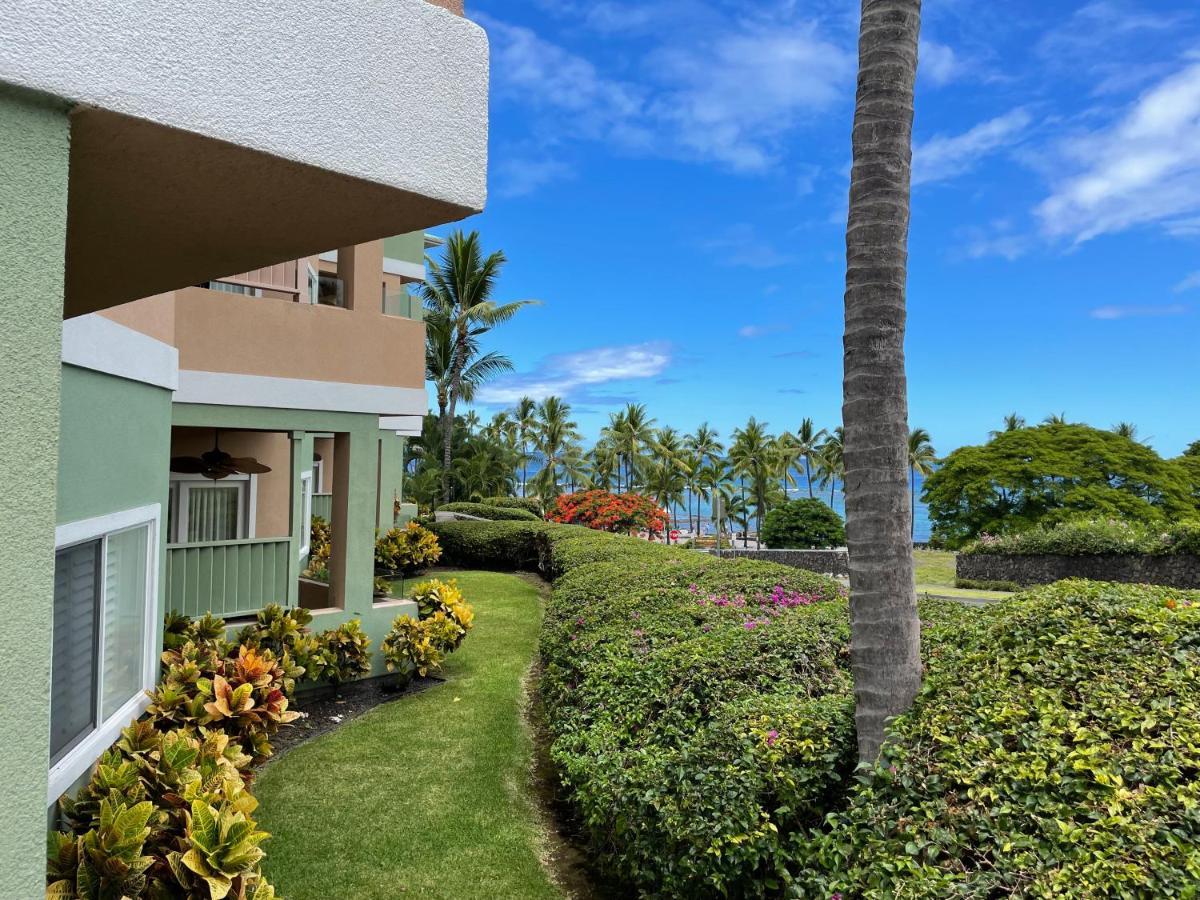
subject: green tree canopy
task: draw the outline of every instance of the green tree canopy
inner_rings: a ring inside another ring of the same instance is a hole
[[[928,504],[934,537],[955,548],[983,533],[1006,534],[1082,516],[1109,516],[1144,522],[1195,515],[1197,508],[1183,465],[1163,460],[1153,450],[1123,435],[1082,425],[1057,423],[999,433],[985,445],[964,447],[950,453],[925,481],[922,498]]]

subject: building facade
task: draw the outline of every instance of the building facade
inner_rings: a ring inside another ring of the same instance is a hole
[[[424,229],[481,210],[486,192],[487,38],[450,3],[297,1],[231,5],[15,1],[0,49],[0,239],[12,276],[0,286],[0,371],[8,388],[0,448],[6,491],[0,493],[0,599],[6,615],[0,638],[0,730],[11,770],[0,789],[0,897],[41,896],[47,809],[141,709],[157,671],[163,613],[172,609],[240,617],[272,601],[312,606],[322,629],[358,615],[376,640],[404,601],[375,602],[372,592],[374,530],[402,520],[403,439],[417,430],[425,407],[422,322],[409,285],[419,279]],[[335,536],[328,589],[303,586],[309,516],[327,510]],[[299,47],[286,21],[321,23]]]

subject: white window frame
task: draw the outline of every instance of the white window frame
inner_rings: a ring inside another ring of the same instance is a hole
[[[170,489],[173,499],[171,520],[169,524],[169,542],[175,544],[187,543],[188,499],[192,484],[225,484],[234,483],[244,487],[239,491],[238,510],[239,536],[237,540],[255,538],[256,532],[257,478],[251,474],[235,474],[215,482],[200,474],[182,474],[172,473],[170,477]]]
[[[162,512],[162,505],[158,503],[57,526],[55,536],[55,552],[96,539],[102,541],[101,568],[107,564],[107,537],[147,525],[146,601],[148,606],[142,639],[142,683],[139,691],[106,720],[98,722],[96,728],[67,752],[49,771],[47,805],[52,805],[81,777],[118,737],[122,729],[146,710],[151,702],[145,691],[153,689],[157,683],[159,657],[158,634],[162,615],[159,588],[159,540]],[[103,654],[98,652],[96,663],[97,694],[96,710],[103,709]],[[100,647],[104,646],[104,618],[106,578],[100,577]]]
[[[314,459],[312,463],[312,471],[314,478],[314,493],[324,493],[324,470],[325,468],[323,459]]]
[[[300,524],[301,536],[301,545],[299,549],[299,557],[303,558],[309,554],[311,547],[311,525],[313,510],[314,474],[311,470],[302,473],[300,477],[301,493],[301,520]]]

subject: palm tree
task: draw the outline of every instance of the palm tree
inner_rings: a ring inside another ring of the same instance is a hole
[[[449,416],[452,373],[455,356],[454,332],[448,319],[434,312],[429,312],[426,317],[426,379],[434,384],[439,414],[439,428],[443,428]],[[461,369],[458,399],[468,403],[473,401],[477,388],[501,373],[511,371],[513,367],[511,359],[495,351],[480,355],[478,343],[473,337],[466,342],[464,358],[467,364]]]
[[[729,453],[729,462],[741,478],[750,477],[756,515],[756,528],[761,531],[762,520],[767,511],[768,499],[767,481],[775,470],[774,438],[766,431],[766,423],[760,423],[752,416],[745,426],[735,431]]]
[[[513,415],[517,427],[521,449],[522,483],[522,497],[526,496],[528,476],[527,467],[529,458],[528,451],[528,444],[537,427],[537,405],[529,396],[522,396],[514,408]]]
[[[1042,421],[1042,425],[1064,425],[1068,424],[1065,412],[1057,414],[1048,414]]]
[[[422,290],[428,320],[432,318],[449,331],[450,349],[447,370],[447,407],[441,414],[443,438],[442,493],[444,503],[449,501],[449,479],[451,460],[452,426],[458,401],[462,398],[463,374],[468,366],[473,342],[497,325],[510,320],[523,308],[535,301],[517,301],[500,305],[491,299],[499,273],[507,259],[500,250],[483,258],[478,232],[471,232],[468,236],[457,230],[446,240],[444,261],[427,258],[427,279]]]
[[[655,419],[649,416],[644,404],[629,403],[622,412],[613,416],[609,426],[625,463],[625,482],[626,490],[633,490],[636,476],[644,466],[644,451],[651,445]]]
[[[845,477],[845,468],[843,451],[844,441],[844,429],[839,425],[830,436],[821,445],[816,455],[819,483],[823,489],[827,483],[830,487],[830,497],[829,504],[831,508],[835,508],[835,496],[837,481]]]
[[[852,141],[853,158],[847,231],[843,407],[845,475],[851,592],[851,659],[855,684],[857,741],[860,762],[874,763],[883,744],[886,721],[908,709],[921,684],[920,630],[913,575],[912,540],[903,530],[903,507],[909,503],[905,454],[908,431],[904,351],[907,244],[911,202],[912,121],[921,0],[863,0],[859,41],[859,69]]]
[[[1003,429],[990,431],[988,436],[993,439],[1004,433],[1020,430],[1026,427],[1026,420],[1021,416],[1014,412],[1006,415],[1003,420]]]
[[[1112,426],[1111,430],[1114,434],[1136,441],[1137,439],[1137,426],[1128,422],[1119,422]]]
[[[559,397],[549,396],[538,405],[537,447],[544,459],[544,466],[535,477],[543,501],[551,500],[560,494],[559,464],[570,443],[576,436],[576,423],[570,419],[570,406]]]
[[[693,477],[697,495],[695,532],[698,534],[700,530],[700,501],[709,498],[709,494],[704,490],[705,486],[699,480],[697,473],[701,467],[710,462],[715,462],[724,451],[724,446],[719,439],[719,434],[705,421],[700,424],[695,431],[685,438],[685,445],[696,456],[693,465]],[[711,471],[716,472],[716,468],[712,466]]]
[[[812,418],[804,418],[793,437],[797,455],[804,459],[806,476],[810,500],[814,495],[812,484],[812,470],[811,463],[822,441],[826,438],[828,433],[825,429],[816,430]]]
[[[922,428],[915,428],[910,431],[908,442],[908,464],[910,472],[910,536],[915,538],[915,509],[916,505],[915,488],[915,477],[919,475],[925,477],[932,473],[937,460],[936,452],[931,443],[931,439],[928,431]]]
[[[666,427],[655,432],[651,445],[657,460],[650,466],[651,485],[656,501],[671,513],[674,525],[677,529],[677,506],[683,502],[683,494],[691,469],[686,457],[688,452],[683,439],[674,428]],[[668,544],[671,539],[668,532]]]

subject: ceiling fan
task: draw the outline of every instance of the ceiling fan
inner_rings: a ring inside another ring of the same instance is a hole
[[[199,474],[214,481],[222,479],[234,474],[261,474],[270,472],[271,468],[250,457],[237,458],[219,449],[219,431],[214,430],[214,448],[198,456],[190,456],[172,457],[170,461],[170,471],[182,474]]]

